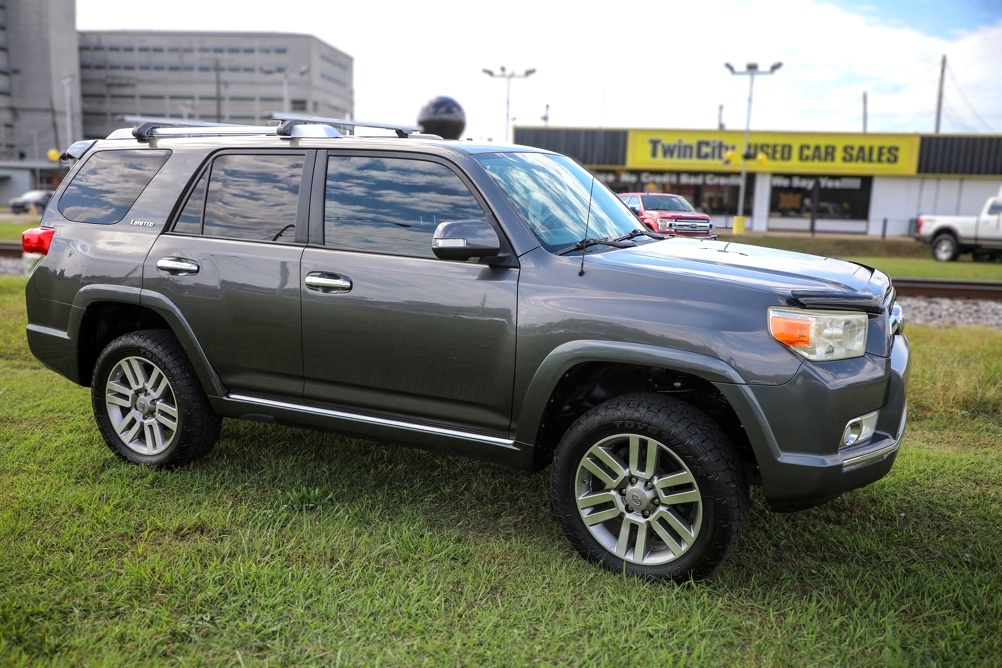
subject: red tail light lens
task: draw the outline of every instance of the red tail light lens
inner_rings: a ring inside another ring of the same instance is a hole
[[[52,228],[32,228],[22,233],[22,249],[24,253],[37,253],[43,255],[48,253],[55,230]]]
[[[922,229],[923,224],[923,220],[920,216],[917,220],[916,233],[920,234]]]

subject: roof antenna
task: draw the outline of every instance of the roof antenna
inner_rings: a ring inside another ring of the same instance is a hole
[[[586,224],[584,232],[583,241],[588,238],[588,231],[590,220],[590,214],[592,206],[592,198],[595,182],[594,174],[592,174],[591,186],[589,192],[588,210],[586,216]],[[584,271],[584,262],[586,253],[586,249],[583,248],[581,252],[581,261],[578,275],[583,277]]]

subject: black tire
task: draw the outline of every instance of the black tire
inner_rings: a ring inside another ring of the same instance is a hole
[[[91,385],[92,406],[98,426],[109,448],[119,457],[129,462],[160,468],[173,468],[185,465],[209,453],[220,435],[221,418],[213,412],[190,363],[177,339],[168,330],[144,330],[121,336],[107,345],[96,362]]]
[[[948,233],[942,233],[935,237],[932,244],[932,253],[934,258],[939,261],[952,261],[956,260],[960,253],[959,244],[953,235]]]
[[[618,397],[591,409],[575,421],[560,440],[551,470],[551,498],[554,514],[573,546],[584,558],[617,573],[625,573],[647,579],[671,579],[680,583],[708,577],[727,557],[739,541],[748,511],[748,484],[736,452],[725,433],[699,409],[673,398],[654,394],[634,394]],[[630,462],[634,450],[635,465]]]

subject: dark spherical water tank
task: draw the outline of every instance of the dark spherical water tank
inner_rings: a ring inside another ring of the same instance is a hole
[[[419,113],[417,122],[425,133],[438,135],[446,139],[459,139],[465,128],[466,122],[465,112],[459,103],[453,98],[446,96],[437,96],[428,101]]]

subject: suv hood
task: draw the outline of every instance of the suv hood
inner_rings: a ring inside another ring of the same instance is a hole
[[[616,266],[679,276],[688,276],[736,283],[746,287],[757,285],[770,291],[793,295],[802,305],[851,307],[880,311],[890,281],[885,274],[870,267],[849,261],[738,243],[694,240],[675,237],[671,239],[592,256]]]

